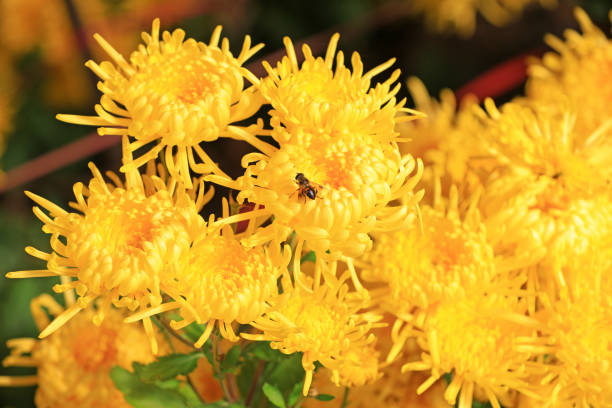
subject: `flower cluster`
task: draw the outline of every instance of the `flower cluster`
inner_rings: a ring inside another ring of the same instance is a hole
[[[417,0],[410,2],[409,8],[412,13],[424,15],[426,22],[430,28],[436,31],[454,31],[465,37],[470,36],[474,33],[478,14],[482,15],[489,23],[499,26],[506,25],[518,16],[529,5],[536,2],[545,7],[552,7],[558,4],[556,0],[431,0]]]
[[[4,366],[37,367],[37,374],[33,376],[15,377],[0,376],[0,384],[13,386],[38,385],[35,401],[37,406],[50,408],[94,406],[107,407],[129,407],[122,394],[114,386],[109,374],[110,369],[116,365],[127,368],[134,362],[145,363],[153,361],[154,356],[148,347],[142,348],[142,343],[147,341],[147,336],[141,328],[123,323],[124,315],[116,309],[105,308],[105,320],[99,325],[95,325],[91,319],[104,307],[99,304],[97,309],[93,305],[71,321],[60,331],[42,340],[27,338],[12,339],[8,343],[12,353],[2,362]],[[32,300],[31,309],[36,324],[41,330],[49,324],[47,312],[54,316],[61,315],[65,310],[49,295],[44,294]],[[161,352],[170,351],[165,348]]]
[[[455,99],[449,91],[442,92],[440,102],[432,99],[418,80],[412,79],[408,82],[418,108],[429,114],[426,119],[400,126],[401,136],[413,138],[405,150],[423,156],[426,171],[420,185],[429,192],[421,206],[423,232],[408,230],[376,236],[374,250],[363,258],[362,276],[381,310],[394,318],[387,362],[402,362],[402,370],[428,373],[416,392],[420,394],[434,386],[443,375],[447,375],[444,396],[447,403],[469,408],[473,399],[489,401],[494,406],[611,406],[610,375],[612,337],[610,331],[610,237],[612,233],[612,196],[610,192],[611,139],[605,82],[607,62],[593,62],[608,57],[612,42],[592,24],[580,8],[575,13],[585,33],[567,32],[567,42],[548,36],[547,41],[558,51],[531,62],[527,94],[498,107],[489,99],[481,107],[467,97],[457,111]],[[397,396],[381,394],[380,402],[402,405]],[[416,355],[412,351],[414,341],[423,352]]]
[[[612,137],[605,84],[607,59],[612,60],[612,44],[579,9],[577,14],[586,34],[568,34],[568,41],[548,40],[560,53],[532,62],[527,95],[498,107],[488,99],[482,108],[470,97],[459,104],[449,90],[436,102],[416,77],[407,83],[416,105],[412,110],[398,97],[400,70],[387,73],[394,59],[365,72],[359,53],[352,54],[350,68],[334,34],[323,57],[318,57],[304,44],[301,62],[291,40],[284,38],[286,55],[274,66],[264,61],[265,77],[258,78],[243,65],[261,48],[247,36],[236,56],[218,27],[207,44],[186,38],[185,31],[161,32],[158,19],[142,45],[126,59],[99,35],[95,38],[113,61],[86,64],[100,79],[101,97],[94,116],[58,115],[59,120],[98,127],[100,136],[122,138],[122,174],[107,171],[106,178],[90,163],[93,178],[87,185],[76,182],[71,212],[29,191],[45,233],[50,234],[51,253],[28,247],[26,252],[46,262],[46,269],[9,272],[8,278],[61,277],[53,289],[68,296],[65,310],[45,296],[33,302],[41,340],[13,340],[7,365],[37,365],[37,378],[0,378],[0,385],[40,383],[36,404],[51,407],[64,396],[77,406],[93,406],[93,398],[126,403],[107,375],[110,366],[157,360],[156,379],[172,341],[161,339],[160,332],[196,348],[192,356],[209,358],[227,400],[248,405],[257,398],[257,386],[277,406],[324,392],[339,394],[337,386],[354,388],[351,406],[404,406],[421,403],[469,408],[473,401],[489,401],[492,406],[612,406],[612,261]],[[226,138],[242,141],[257,150],[241,157],[242,175],[231,177],[206,153],[206,143]],[[260,364],[298,357],[301,378],[285,396],[266,379],[285,375]],[[212,184],[229,188],[236,193],[220,200],[221,213],[210,213],[207,204],[216,197]],[[497,18],[513,8],[501,1],[480,5]],[[231,376],[245,374],[254,382],[249,387]],[[263,361],[248,367],[250,351]],[[172,377],[190,373],[183,364]],[[236,375],[231,363],[244,364]],[[55,316],[51,323],[40,305]],[[588,89],[590,105],[581,103]]]

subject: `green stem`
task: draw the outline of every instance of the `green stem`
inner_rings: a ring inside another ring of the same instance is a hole
[[[220,372],[220,361],[222,357],[222,354],[219,350],[219,342],[220,338],[215,332],[211,336],[211,341],[214,360],[213,371],[218,375]],[[233,391],[230,387],[230,380],[226,374],[221,378],[219,375],[218,378],[223,391],[224,395],[228,402],[233,403],[238,401]]]
[[[340,408],[346,408],[348,404],[348,398],[349,390],[351,390],[347,387],[345,387],[345,389],[342,402]]]
[[[184,343],[186,341],[176,333],[174,331],[167,323],[158,317],[154,316],[152,319],[153,323],[158,327],[164,336],[165,340],[169,345],[173,353],[177,353],[175,347],[169,335],[173,336]],[[202,403],[206,403],[195,387],[189,375],[186,375],[187,382]],[[192,347],[194,346],[191,343],[188,344]]]
[[[173,342],[172,342],[169,334],[168,331],[155,316],[152,319],[153,323],[159,328],[165,339],[167,343],[170,347],[173,353],[177,352],[176,351]]]
[[[265,363],[261,360],[258,364],[254,377],[246,397],[245,400],[245,407],[249,407],[253,398],[262,373],[264,368]]]
[[[151,319],[160,325],[165,329],[164,332],[169,334],[171,335],[178,340],[193,349],[195,349],[195,348],[192,342],[184,338],[175,331],[170,326],[166,321],[162,319],[155,316]]]

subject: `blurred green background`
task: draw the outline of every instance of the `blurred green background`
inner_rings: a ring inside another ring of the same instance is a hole
[[[206,42],[216,24],[223,24],[233,50],[237,51],[245,34],[250,34],[256,42],[263,42],[267,45],[253,60],[282,48],[282,36],[289,35],[295,42],[321,33],[314,38],[320,47],[335,29],[342,34],[340,46],[349,56],[355,49],[360,53],[367,70],[395,56],[402,71],[402,83],[412,74],[420,77],[434,96],[444,87],[456,89],[492,66],[524,52],[544,49],[543,36],[547,31],[560,36],[565,28],[576,27],[571,10],[577,4],[583,6],[598,25],[608,32],[607,10],[612,6],[608,0],[560,1],[558,7],[546,10],[536,4],[528,8],[520,19],[505,27],[494,27],[479,17],[474,35],[467,39],[450,33],[436,34],[427,29],[420,18],[402,12],[408,0],[308,0],[231,0],[93,0],[0,0],[0,98],[0,115],[10,118],[5,124],[0,117],[0,132],[7,128],[5,150],[0,160],[0,168],[11,178],[11,170],[37,157],[91,133],[93,129],[65,124],[55,120],[55,113],[91,114],[99,96],[95,88],[96,80],[82,64],[89,58],[106,58],[91,40],[91,33],[98,31],[122,52],[127,54],[139,40],[139,31],[149,30],[152,18],[160,15],[164,29],[183,28],[189,36]],[[15,337],[31,337],[37,334],[29,309],[30,299],[43,292],[50,292],[55,278],[16,280],[2,278],[8,271],[45,268],[43,264],[25,254],[24,247],[29,244],[45,251],[49,250],[48,237],[41,232],[41,224],[31,213],[31,203],[22,192],[27,189],[65,207],[72,198],[72,185],[78,181],[86,182],[90,176],[86,163],[91,159],[103,170],[117,170],[120,160],[120,149],[113,147],[92,157],[84,158],[38,179],[0,194],[0,344],[0,360],[7,355],[6,340]],[[230,142],[210,145],[211,155],[229,168],[230,174],[236,175],[243,147]],[[0,387],[0,407],[33,407],[34,387],[11,389]],[[0,375],[31,373],[32,369],[0,368]]]

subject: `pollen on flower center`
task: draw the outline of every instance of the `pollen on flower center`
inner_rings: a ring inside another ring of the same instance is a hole
[[[550,213],[554,211],[567,211],[571,205],[571,199],[568,192],[554,185],[551,185],[545,190],[537,194],[535,198],[536,202],[528,208],[531,210],[533,209],[537,209],[545,213]]]
[[[190,240],[186,226],[174,207],[173,200],[167,192],[160,191],[148,197],[141,192],[131,191],[118,188],[108,195],[102,196],[92,196],[88,204],[87,212],[80,222],[75,222],[75,229],[67,237],[69,247],[74,246],[75,265],[83,270],[83,277],[88,276],[91,268],[91,257],[93,253],[98,254],[111,269],[107,272],[125,274],[119,269],[128,270],[132,269],[129,277],[123,276],[132,283],[140,278],[144,282],[161,271],[163,264],[155,261],[158,257],[165,258],[164,254],[173,251],[175,256],[188,249]],[[155,258],[149,257],[154,252],[158,253]],[[91,277],[97,281],[100,278]]]
[[[351,319],[351,315],[346,305],[339,302],[327,302],[311,294],[300,292],[300,296],[293,296],[280,306],[276,310],[287,319],[295,324],[297,330],[291,330],[286,333],[286,338],[277,345],[290,351],[297,350],[301,351],[310,350],[325,353],[339,353],[342,349],[342,340],[346,335],[346,331],[350,329],[348,323]]]
[[[88,330],[79,332],[72,340],[72,353],[77,364],[85,371],[95,372],[102,368],[108,368],[116,363],[118,350],[116,345],[117,331],[103,326],[99,327],[93,326]]]
[[[193,244],[189,254],[179,266],[177,273],[178,281],[177,292],[181,293],[197,315],[193,316],[190,311],[180,310],[186,320],[198,320],[202,322],[217,320],[227,325],[235,321],[246,324],[260,316],[266,307],[266,302],[277,293],[277,279],[281,271],[280,265],[274,263],[268,253],[261,247],[246,249],[235,237],[212,233]]]
[[[435,267],[439,267],[447,271],[460,266],[460,263],[466,263],[467,259],[466,259],[471,253],[468,249],[467,244],[461,235],[453,231],[444,231],[440,237],[433,241],[432,265]]]
[[[145,221],[140,223],[134,222],[136,229],[131,231],[129,230],[125,231],[129,234],[126,240],[126,248],[133,248],[139,250],[143,249],[144,242],[150,241],[152,237],[152,231],[151,233],[152,225],[148,222]]]
[[[373,251],[365,257],[371,266],[364,271],[364,279],[372,281],[387,282],[391,297],[385,292],[381,293],[383,303],[393,310],[409,310],[415,306],[426,308],[442,300],[454,299],[464,295],[474,288],[489,281],[495,273],[493,252],[483,232],[478,229],[478,225],[473,226],[425,205],[422,209],[423,232],[417,228],[378,235]]]
[[[324,180],[323,184],[332,188],[337,189],[343,187],[350,191],[354,190],[355,185],[352,176],[356,171],[355,167],[357,162],[356,157],[356,153],[352,151],[347,151],[343,152],[338,152],[325,156],[321,153],[320,156],[315,151],[315,166],[321,169],[324,176]]]
[[[198,253],[200,265],[204,274],[206,274],[220,285],[220,289],[224,289],[229,291],[238,290],[249,284],[262,278],[261,273],[261,269],[256,268],[256,264],[265,264],[266,261],[263,256],[263,252],[256,249],[247,250],[236,240],[231,240],[220,237],[215,237],[205,248],[202,252]]]
[[[194,104],[196,101],[201,100],[208,94],[213,94],[217,91],[215,82],[210,79],[204,78],[185,78],[183,85],[178,87],[177,97],[185,103]],[[192,74],[191,76],[196,76]]]
[[[176,85],[170,84],[169,88],[172,89],[174,88],[176,96],[185,103],[194,104],[202,100],[206,100],[207,95],[218,95],[222,84],[224,83],[220,75],[216,75],[203,69],[192,69],[192,65],[188,65],[182,73],[175,72],[176,78],[171,79],[176,81]]]
[[[393,161],[399,159],[399,154],[396,158],[393,151],[384,147],[378,147],[360,143],[359,136],[353,135],[349,138],[330,138],[314,136],[310,139],[305,139],[306,145],[286,145],[282,150],[287,153],[295,172],[303,173],[310,181],[318,184],[327,189],[333,189],[337,190],[344,189],[354,195],[358,195],[366,185],[371,185],[376,182],[386,181],[389,175],[393,173],[397,164]]]
[[[281,310],[289,319],[293,320],[303,333],[300,334],[300,338],[306,336],[313,339],[320,337],[322,338],[332,333],[338,333],[338,328],[341,327],[343,314],[341,309],[333,309],[328,305],[317,304],[310,299],[303,299],[299,298]]]

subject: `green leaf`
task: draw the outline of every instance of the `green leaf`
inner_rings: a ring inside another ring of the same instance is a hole
[[[186,375],[193,371],[196,367],[199,359],[205,356],[203,352],[194,352],[189,354],[172,354],[161,357],[156,361],[147,365],[137,363],[133,363],[134,372],[142,381],[147,382],[162,381],[174,378],[178,375]]]
[[[483,402],[478,401],[473,399],[472,408],[492,408],[492,406],[490,402],[489,401]]]
[[[194,343],[200,338],[204,331],[206,326],[205,324],[199,324],[195,322],[194,322],[182,329],[186,337],[187,337]]]
[[[236,345],[229,349],[220,364],[220,374],[222,375],[229,372],[235,372],[242,352],[241,346]]]
[[[293,388],[288,398],[288,406],[293,407],[302,396],[302,391],[303,387],[302,383],[296,383]]]
[[[286,407],[283,396],[280,390],[275,386],[268,383],[264,383],[262,390],[264,394],[273,405],[280,408],[284,408]]]
[[[210,363],[214,370],[216,366],[215,356],[214,356],[211,343],[208,340],[203,346],[201,350],[204,354],[208,362]]]
[[[305,373],[302,364],[302,353],[294,353],[283,358],[279,363],[274,365],[272,371],[265,377],[268,383],[273,384],[284,393],[288,393],[292,390],[296,383],[302,383],[305,377]]]
[[[257,371],[258,362],[253,360],[248,360],[243,364],[241,364],[240,369],[236,375],[236,382],[238,386],[241,395],[246,398],[249,392]]]
[[[161,382],[157,382],[156,385],[164,389],[171,389],[178,392],[184,398],[186,402],[189,407],[196,407],[200,408],[203,404],[200,398],[194,389],[190,385],[175,379],[170,380]]]
[[[217,401],[215,402],[202,404],[199,408],[245,408],[244,404],[238,403],[231,403],[227,401]]]
[[[148,384],[141,381],[137,375],[121,367],[116,366],[111,369],[110,376],[116,386],[124,395],[126,401],[135,408],[188,408],[190,407],[180,393],[171,389],[165,389],[153,384]]]
[[[316,255],[314,251],[310,251],[305,255],[301,257],[300,262],[302,264],[305,262],[316,262]]]
[[[257,342],[252,344],[251,342],[252,346],[248,348],[248,352],[252,354],[260,360],[267,361],[278,361],[282,359],[283,355],[280,351],[271,348],[268,342]]]
[[[141,385],[142,383],[139,378],[132,373],[130,371],[118,366],[114,366],[110,372],[110,376],[114,384],[117,389],[124,393],[128,392],[132,389]]]
[[[180,390],[181,386],[183,383],[177,379],[176,378],[172,378],[172,379],[165,381],[160,381],[155,383],[155,385],[159,386],[160,388],[167,389],[176,390],[176,391]]]
[[[313,397],[316,399],[322,401],[330,401],[336,398],[335,397],[335,396],[328,394],[319,394]]]

